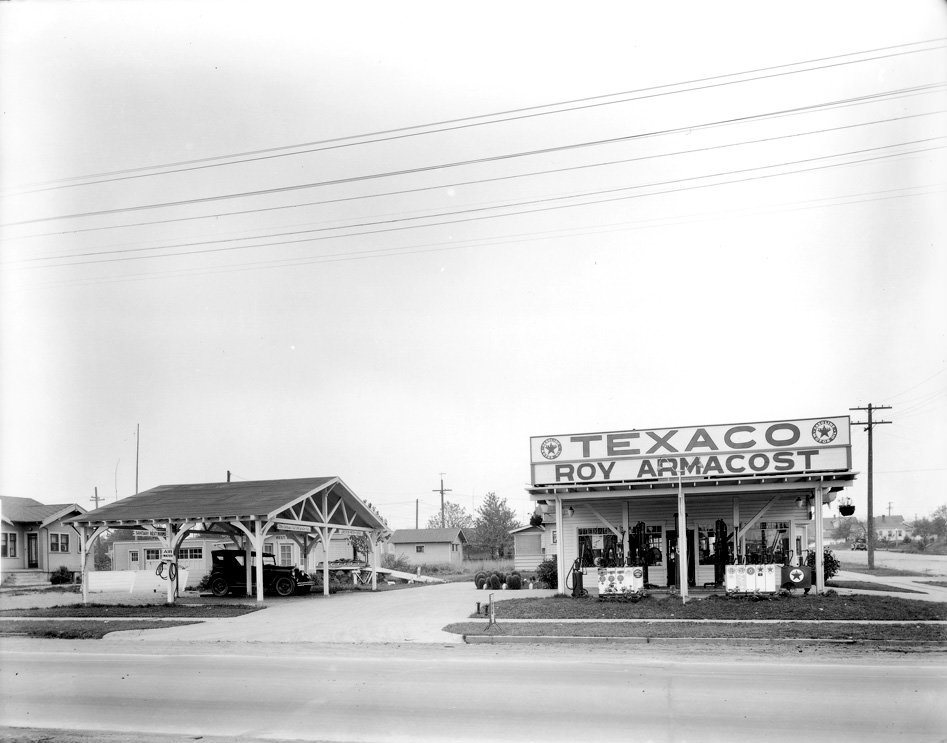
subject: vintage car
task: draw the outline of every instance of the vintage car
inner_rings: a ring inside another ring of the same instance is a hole
[[[215,596],[225,596],[233,592],[247,593],[245,552],[236,550],[213,550],[212,555],[212,569],[209,580],[209,588]],[[308,593],[314,584],[312,577],[295,567],[277,565],[275,555],[263,552],[263,585],[264,591],[284,596],[288,596],[298,593]],[[256,589],[256,552],[251,557],[251,572],[252,590]]]
[[[857,551],[861,550],[862,551],[867,551],[867,542],[863,539],[856,539],[853,543],[851,549]]]

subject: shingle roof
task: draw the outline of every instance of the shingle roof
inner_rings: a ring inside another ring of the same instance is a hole
[[[458,539],[464,543],[468,541],[462,529],[456,528],[440,528],[436,529],[406,529],[396,530],[389,541],[394,544],[399,543],[450,543]]]
[[[68,509],[83,510],[75,504],[43,504],[31,498],[0,496],[2,503],[2,514],[4,519],[12,523],[41,523],[51,516]]]
[[[115,525],[119,522],[128,523],[156,520],[214,520],[231,518],[266,517],[283,511],[287,506],[331,486],[330,509],[339,498],[346,497],[350,514],[353,509],[360,515],[356,526],[383,526],[383,519],[356,496],[336,476],[295,479],[194,484],[162,485],[91,511],[83,516],[68,520],[75,523]]]

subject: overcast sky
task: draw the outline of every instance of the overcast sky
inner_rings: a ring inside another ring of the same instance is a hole
[[[947,253],[945,247],[947,14],[943,2],[625,4],[487,3],[0,3],[0,223],[0,494],[91,506],[95,490],[108,501],[135,493],[136,426],[140,426],[139,488],[194,482],[338,475],[398,527],[413,527],[418,498],[421,526],[439,509],[439,478],[469,512],[492,490],[528,517],[529,436],[845,415],[857,405],[891,405],[875,430],[875,512],[923,516],[947,500]],[[866,514],[867,434],[853,427],[857,516]]]

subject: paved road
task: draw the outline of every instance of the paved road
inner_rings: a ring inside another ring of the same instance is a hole
[[[915,572],[934,577],[942,577],[947,576],[947,555],[926,555],[919,553],[904,553],[875,550],[875,568],[882,567]],[[843,565],[867,566],[867,551],[839,550],[832,548],[833,552]]]
[[[648,649],[438,646],[249,645],[182,650],[168,645],[134,645],[16,640],[5,644],[0,675],[0,719],[6,725],[128,733],[127,741],[158,733],[174,734],[182,741],[204,735],[222,735],[241,740],[286,739],[337,741],[569,741],[594,739],[665,741],[781,741],[818,740],[871,742],[896,740],[943,741],[947,712],[942,702],[947,685],[947,666],[927,656],[916,656],[908,666],[887,657],[824,661],[816,655],[749,660],[736,656],[653,657]]]

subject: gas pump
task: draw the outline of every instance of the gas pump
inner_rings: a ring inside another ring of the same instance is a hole
[[[726,568],[728,561],[728,532],[726,522],[719,518],[715,523],[714,562],[714,581],[717,586],[723,585],[725,578]]]
[[[643,567],[645,585],[649,584],[648,568],[650,561],[647,554],[646,532],[645,523],[640,521],[631,529],[630,544],[630,565]]]

